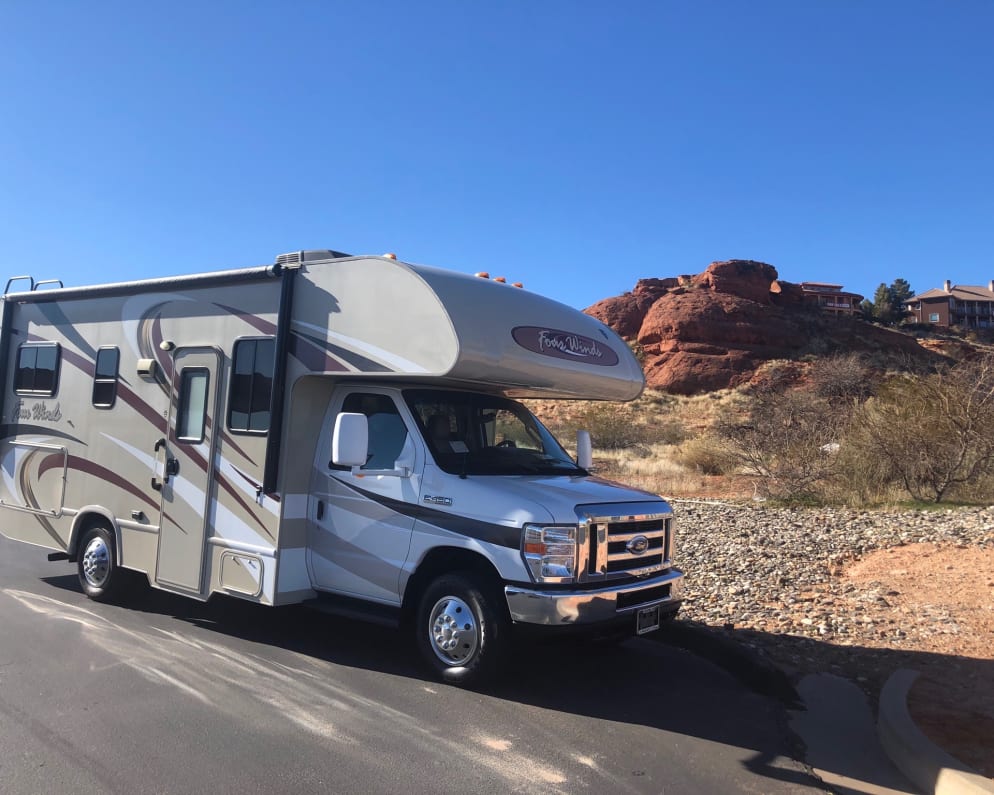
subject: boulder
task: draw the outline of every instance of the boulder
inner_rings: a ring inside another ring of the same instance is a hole
[[[771,284],[778,278],[777,270],[771,265],[753,260],[729,260],[711,263],[703,273],[694,278],[694,284],[719,293],[725,293],[741,297],[762,304],[771,303],[770,294]]]

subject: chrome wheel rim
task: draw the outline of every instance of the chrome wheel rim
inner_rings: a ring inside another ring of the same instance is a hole
[[[97,536],[90,540],[85,549],[82,558],[82,570],[87,583],[93,587],[100,588],[106,583],[110,569],[110,554],[109,549],[103,538]]]
[[[436,602],[430,614],[428,627],[429,643],[436,656],[446,665],[452,667],[463,665],[473,657],[479,645],[479,627],[473,612],[465,601],[453,596],[444,596]]]

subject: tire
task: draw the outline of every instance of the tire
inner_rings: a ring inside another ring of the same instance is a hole
[[[90,599],[103,602],[110,601],[122,594],[127,574],[116,563],[115,544],[111,532],[105,526],[97,525],[85,530],[78,547],[77,556],[77,570],[79,581],[83,591]]]
[[[480,586],[480,576],[467,571],[440,576],[427,587],[420,599],[415,622],[416,641],[423,660],[437,677],[450,684],[467,687],[481,684],[495,677],[507,657],[510,643],[510,621],[504,608],[497,600],[497,588]]]

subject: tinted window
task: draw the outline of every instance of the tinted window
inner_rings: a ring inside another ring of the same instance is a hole
[[[228,421],[229,427],[234,431],[262,433],[268,431],[270,424],[270,405],[273,385],[272,381],[275,357],[275,341],[271,338],[266,339],[244,340],[237,341],[234,347]]]
[[[99,407],[111,407],[115,403],[119,369],[120,351],[116,348],[103,348],[97,351],[92,398],[93,405]]]
[[[17,368],[15,375],[15,392],[47,396],[53,396],[57,388],[60,357],[60,347],[54,342],[44,344],[25,344],[19,349]]]
[[[182,373],[176,427],[176,438],[181,441],[198,443],[204,441],[206,423],[209,386],[209,371],[204,368],[185,368]]]

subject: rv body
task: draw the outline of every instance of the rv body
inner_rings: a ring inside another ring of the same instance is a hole
[[[216,592],[272,606],[305,602],[385,618],[411,617],[424,655],[444,679],[468,682],[492,672],[503,656],[512,625],[651,631],[679,608],[682,573],[674,567],[671,508],[659,497],[596,478],[574,462],[517,398],[634,399],[645,386],[641,369],[623,341],[597,320],[548,299],[494,281],[380,257],[351,257],[327,250],[282,255],[272,266],[90,287],[5,291],[0,322],[0,358],[5,368],[0,410],[0,532],[78,562],[81,585],[93,598],[108,598],[131,571],[146,576],[151,586],[204,601]]]

